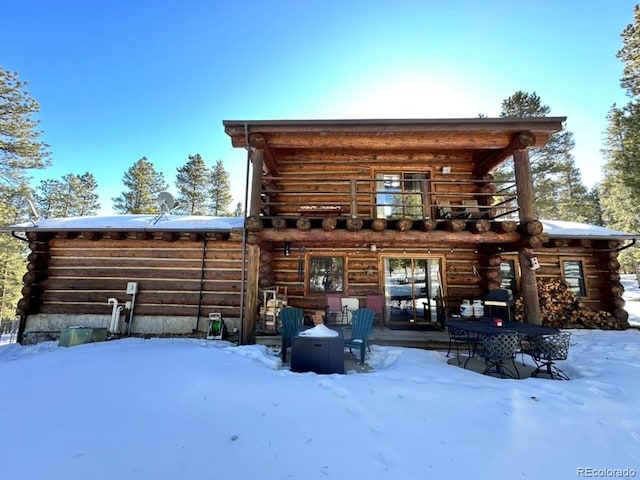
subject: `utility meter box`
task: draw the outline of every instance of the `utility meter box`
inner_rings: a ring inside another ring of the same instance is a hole
[[[129,294],[136,294],[138,289],[138,283],[136,282],[128,282],[127,284],[126,293]]]

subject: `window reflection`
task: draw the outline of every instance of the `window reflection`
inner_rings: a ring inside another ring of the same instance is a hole
[[[376,175],[377,181],[376,192],[377,218],[406,218],[419,219],[425,216],[423,212],[428,211],[428,199],[423,198],[425,192],[428,188],[427,182],[429,178],[428,173],[399,172],[395,173],[387,172],[381,172]]]
[[[564,279],[568,283],[570,290],[580,297],[586,297],[586,290],[582,262],[578,260],[567,260],[563,262]]]
[[[309,288],[310,292],[342,292],[344,289],[344,257],[311,257],[309,268]]]

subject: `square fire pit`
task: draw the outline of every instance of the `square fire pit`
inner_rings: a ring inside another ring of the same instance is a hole
[[[291,367],[291,371],[296,372],[314,372],[320,374],[326,374],[337,373],[344,374],[344,338],[342,331],[332,330],[338,334],[335,336],[312,336],[301,332],[295,335],[292,340]]]

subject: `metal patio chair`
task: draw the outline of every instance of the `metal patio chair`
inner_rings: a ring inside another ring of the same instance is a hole
[[[460,347],[463,345],[468,352],[468,357],[464,363],[465,367],[469,360],[479,349],[480,340],[478,336],[467,331],[445,323],[446,329],[449,335],[449,342],[446,357],[449,357],[452,347],[455,347],[458,366],[460,363]]]
[[[555,365],[555,361],[562,360],[566,360],[568,354],[571,334],[568,332],[562,332],[557,334],[536,336],[529,339],[528,345],[523,352],[529,354],[535,362],[537,368],[532,372],[531,376],[535,377],[541,374],[546,374],[552,379],[569,380],[568,375]]]
[[[516,355],[520,348],[520,336],[517,332],[511,331],[500,332],[482,337],[482,349],[480,355],[485,359],[486,367],[482,373],[486,375],[492,375],[496,374],[503,378],[520,378],[518,370],[515,361]],[[512,368],[507,367],[506,362],[511,362]]]

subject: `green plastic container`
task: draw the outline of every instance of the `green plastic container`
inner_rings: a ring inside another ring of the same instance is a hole
[[[59,339],[58,346],[69,347],[82,344],[103,341],[105,341],[107,336],[107,328],[70,327],[72,328],[67,328],[61,331],[61,334]]]

